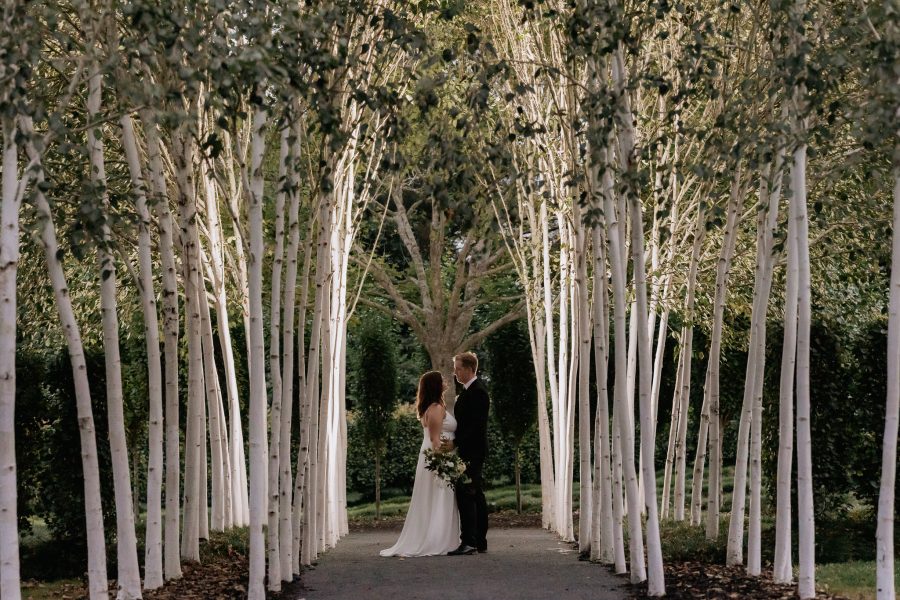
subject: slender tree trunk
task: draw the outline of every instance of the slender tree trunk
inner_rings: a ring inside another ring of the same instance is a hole
[[[751,349],[755,348],[752,399],[752,412],[750,420],[750,514],[748,532],[748,554],[747,565],[749,574],[758,576],[761,572],[761,553],[762,467],[761,463],[762,441],[762,417],[763,413],[762,398],[765,369],[767,311],[771,289],[774,263],[772,255],[774,234],[777,222],[783,162],[783,152],[779,150],[775,164],[774,187],[770,182],[771,170],[767,164],[764,168],[760,183],[760,202],[764,208],[765,220],[760,223],[763,228],[758,252],[762,259],[759,275],[762,281],[757,306],[754,306],[751,321],[751,337],[756,332],[756,340],[751,343]],[[752,375],[748,368],[748,378]]]
[[[285,126],[281,132],[278,173],[279,189],[276,194],[275,213],[275,245],[272,264],[269,363],[272,385],[272,399],[270,409],[270,428],[268,476],[268,522],[267,533],[268,555],[268,590],[275,592],[280,592],[282,580],[280,552],[280,499],[279,488],[280,470],[279,465],[281,445],[282,376],[281,369],[281,286],[284,257],[284,223],[286,162],[289,156],[289,127]]]
[[[212,489],[210,496],[212,505],[211,518],[213,531],[224,531],[226,527],[226,517],[225,510],[226,494],[230,495],[230,489],[226,490],[225,466],[227,458],[227,440],[224,434],[224,425],[220,419],[221,412],[220,401],[221,395],[219,387],[218,372],[216,367],[210,309],[203,279],[200,276],[199,304],[201,323],[201,335],[205,389],[205,396],[209,427],[209,442]],[[203,461],[204,468],[207,461]]]
[[[200,279],[198,237],[196,233],[196,199],[191,174],[193,162],[193,142],[185,124],[175,131],[173,155],[178,195],[182,253],[182,270],[185,294],[185,323],[188,345],[188,382],[187,429],[185,437],[185,462],[183,511],[184,515],[181,549],[182,558],[193,561],[200,561],[199,540],[202,534],[201,519],[204,515],[200,506],[207,504],[201,480],[206,480],[205,443],[205,405],[200,306]]]
[[[597,407],[595,417],[594,452],[594,488],[593,492],[594,504],[594,533],[592,543],[592,559],[598,559],[607,565],[615,562],[615,542],[613,534],[612,477],[610,450],[610,428],[608,386],[609,334],[608,287],[606,271],[606,259],[602,225],[598,223],[592,227],[593,269],[593,326],[595,369],[597,386]]]
[[[181,577],[179,532],[180,510],[180,463],[178,339],[179,335],[179,318],[177,272],[174,247],[173,228],[158,132],[153,113],[148,110],[142,113],[150,171],[150,181],[154,199],[153,205],[158,217],[159,243],[162,271],[163,322],[164,342],[165,426],[165,513],[164,536],[164,572],[166,580]]]
[[[593,512],[591,454],[591,422],[589,389],[591,341],[591,314],[590,310],[587,268],[587,239],[580,209],[575,201],[573,208],[573,219],[575,228],[577,313],[578,355],[578,391],[579,488],[579,548],[581,552],[589,552],[591,547],[591,525],[594,519],[600,517]]]
[[[305,339],[309,285],[315,220],[311,219],[304,246],[304,265],[301,277],[301,287],[299,307],[297,342],[298,402],[298,452],[296,473],[294,477],[292,535],[292,574],[299,574],[301,562],[309,564],[301,559],[301,544],[305,531],[308,490],[307,489],[307,475],[309,466],[310,406],[308,390]],[[298,128],[298,133],[303,131]]]
[[[652,378],[652,361],[651,334],[648,321],[647,277],[645,259],[642,206],[637,190],[628,189],[631,223],[631,244],[637,315],[637,348],[639,356],[640,381],[639,390],[642,468],[643,478],[645,482],[643,501],[647,516],[646,530],[647,536],[648,596],[665,596],[665,588],[656,496],[655,453],[655,425],[651,394]],[[632,113],[628,93],[620,93],[618,110],[620,129],[619,133],[620,157],[629,174],[633,169],[635,138]],[[623,53],[621,46],[613,56],[612,67],[613,80],[621,91],[626,78]],[[632,515],[630,510],[628,520],[637,519],[637,527],[631,527],[632,535],[641,535],[640,514]]]
[[[793,580],[792,563],[791,525],[792,517],[791,482],[793,462],[793,443],[794,433],[793,410],[797,347],[797,334],[799,267],[795,241],[796,235],[796,221],[793,217],[793,211],[789,210],[787,241],[787,260],[784,317],[784,334],[780,378],[779,419],[779,447],[777,471],[776,530],[774,577],[779,583],[789,583]]]
[[[124,115],[120,120],[123,144],[128,164],[139,217],[139,255],[140,277],[139,285],[143,311],[148,373],[149,417],[149,441],[147,483],[147,505],[144,589],[155,589],[163,585],[162,528],[163,428],[163,391],[162,368],[159,339],[159,326],[153,279],[153,271],[150,230],[151,218],[147,202],[145,178],[142,171],[139,152],[131,115]]]
[[[376,452],[375,461],[375,503],[376,511],[375,516],[376,520],[381,520],[381,459],[380,452]]]
[[[17,271],[19,259],[19,211],[21,200],[18,160],[18,146],[15,140],[17,129],[14,119],[2,118],[3,157],[2,162],[2,203],[0,207],[0,599],[5,600],[19,600],[21,596],[17,501],[17,481],[15,447],[16,340],[17,324]]]
[[[265,356],[262,293],[262,265],[264,257],[263,232],[263,181],[262,164],[264,155],[267,114],[263,108],[257,108],[253,115],[251,139],[251,193],[249,199],[250,236],[249,271],[251,352],[250,359],[250,559],[248,594],[249,600],[262,600],[265,596],[264,586],[265,568],[265,541],[263,527],[265,522],[267,490],[266,458],[267,454]]]
[[[688,278],[688,296],[686,300],[687,326],[682,328],[681,341],[683,346],[679,377],[680,383],[678,429],[676,443],[676,489],[680,478],[682,489],[686,485],[687,451],[686,442],[688,407],[690,401],[693,331],[694,297],[701,249],[706,230],[705,224],[706,218],[702,205],[699,205],[693,240],[691,261]],[[702,487],[705,462],[709,415],[708,406],[708,396],[704,394],[701,408],[698,438],[692,475],[691,502],[691,525],[699,525],[701,521]],[[704,390],[708,386],[704,382]]]
[[[293,480],[291,462],[291,436],[293,409],[294,349],[296,298],[296,287],[300,233],[299,218],[299,181],[294,163],[299,155],[299,142],[294,130],[295,139],[288,160],[288,177],[290,205],[288,212],[288,244],[283,304],[284,324],[282,334],[282,385],[280,450],[279,471],[279,513],[280,519],[279,532],[281,567],[281,576],[284,581],[291,581],[293,577],[294,552],[293,535],[293,522],[296,517],[292,510],[293,500]]]
[[[797,378],[796,388],[797,398],[797,446],[798,500],[799,578],[798,583],[800,598],[815,598],[815,563],[813,494],[810,419],[810,392],[809,385],[810,363],[811,294],[806,186],[806,144],[795,150],[791,171],[793,195],[791,201],[792,208],[796,204],[794,216],[797,222],[797,238],[799,276],[798,289]]]
[[[232,525],[240,527],[245,526],[249,523],[249,511],[245,451],[238,393],[235,362],[231,335],[226,293],[226,277],[223,259],[223,248],[221,222],[217,195],[213,186],[208,186],[206,211],[209,236],[209,263],[210,279],[212,284],[217,326],[225,375],[229,419],[227,423],[228,454],[227,459],[230,469],[226,477],[230,484],[231,516],[228,522]],[[238,239],[237,244],[243,244],[242,239]]]
[[[100,287],[101,315],[106,376],[106,387],[110,450],[113,473],[117,531],[118,598],[126,599],[141,598],[141,587],[138,563],[133,507],[130,470],[124,424],[124,404],[123,400],[116,293],[116,274],[114,258],[109,249],[111,238],[108,221],[104,221],[102,228],[102,239],[98,247],[98,265],[101,277]],[[101,206],[104,211],[108,210],[105,163],[103,142],[98,136],[99,128],[89,127],[87,131],[88,148],[91,166],[91,180],[101,193]],[[101,108],[102,78],[99,65],[95,64],[94,71],[89,79],[89,91],[87,101],[87,112],[89,119],[95,120]]]
[[[709,424],[710,470],[708,497],[708,509],[706,525],[706,538],[712,540],[718,537],[720,510],[720,470],[719,465],[721,461],[720,442],[719,391],[719,375],[722,331],[723,329],[728,277],[737,236],[737,228],[744,197],[741,184],[741,168],[738,164],[732,182],[723,245],[717,266],[712,332],[709,358],[707,387],[705,391],[709,398]],[[736,472],[733,496],[736,502],[743,503],[746,486],[746,470],[741,480]]]
[[[108,600],[108,589],[103,518],[102,514],[98,457],[87,369],[80,332],[73,310],[64,271],[61,262],[62,253],[59,247],[51,210],[41,188],[45,180],[43,171],[39,170],[36,177],[37,184],[34,195],[35,205],[42,224],[40,235],[62,327],[66,339],[74,379],[81,447],[81,453],[84,484],[86,527],[88,550],[88,587],[91,600]],[[33,146],[29,143],[28,154],[33,163],[39,164],[39,157]],[[25,135],[33,135],[33,126],[29,120],[24,120]]]
[[[624,240],[622,238],[618,215],[624,212],[624,205],[614,206],[612,198],[614,191],[609,171],[604,174],[605,208],[604,215],[606,219],[613,287],[614,308],[616,377],[614,392],[616,405],[615,414],[618,423],[620,452],[625,491],[628,505],[629,540],[630,556],[630,571],[632,583],[638,583],[647,579],[644,558],[643,537],[637,479],[634,462],[633,424],[627,413],[627,355],[625,323],[626,308],[625,295],[626,290]]]
[[[887,385],[881,480],[878,504],[878,521],[876,533],[876,587],[878,600],[891,600],[895,598],[894,563],[894,545],[893,541],[895,500],[894,496],[897,458],[898,421],[900,417],[900,165],[895,165],[894,170],[892,251],[888,330]]]

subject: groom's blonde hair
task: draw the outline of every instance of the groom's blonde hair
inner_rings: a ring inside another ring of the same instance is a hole
[[[458,361],[465,367],[472,369],[473,373],[477,373],[478,367],[478,359],[476,355],[472,352],[463,352],[453,357],[454,361]]]

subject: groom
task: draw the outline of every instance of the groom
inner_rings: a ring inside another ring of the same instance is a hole
[[[487,552],[486,534],[488,527],[487,506],[483,489],[483,466],[487,452],[487,435],[489,398],[486,386],[476,375],[478,364],[477,356],[471,352],[464,352],[454,357],[454,375],[464,389],[457,397],[455,408],[457,427],[455,434],[455,446],[467,467],[466,472],[469,482],[457,485],[455,492],[460,516],[461,540],[460,546],[447,555],[468,555],[478,552]]]

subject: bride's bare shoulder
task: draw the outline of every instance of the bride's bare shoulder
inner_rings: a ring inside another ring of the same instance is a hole
[[[445,409],[442,405],[438,403],[434,403],[426,409],[425,413],[422,418],[422,421],[425,425],[433,419],[437,419],[442,420],[445,413]]]

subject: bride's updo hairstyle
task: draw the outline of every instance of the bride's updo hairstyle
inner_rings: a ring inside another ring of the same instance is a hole
[[[421,419],[429,407],[433,404],[439,404],[444,407],[443,394],[445,387],[441,373],[437,371],[430,371],[422,375],[419,381],[416,403],[416,407],[418,418]]]

